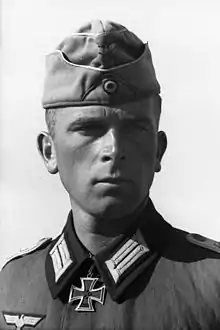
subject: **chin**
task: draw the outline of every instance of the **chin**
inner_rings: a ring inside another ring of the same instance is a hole
[[[92,209],[93,209],[91,213],[94,216],[109,219],[115,219],[124,217],[130,214],[135,211],[135,210],[138,206],[138,203],[131,202],[119,200],[120,199],[113,198],[108,197],[101,201],[99,200],[97,207],[94,208],[94,203]]]

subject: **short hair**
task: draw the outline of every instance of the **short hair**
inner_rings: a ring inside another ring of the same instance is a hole
[[[54,139],[55,135],[56,116],[57,112],[58,109],[56,108],[57,109],[53,108],[49,108],[51,109],[46,109],[45,112],[45,119],[48,131],[51,137]]]
[[[55,131],[56,119],[57,111],[60,111],[64,108],[51,108],[45,110],[45,119],[49,134],[54,140],[55,135]],[[154,99],[156,104],[156,107],[158,112],[158,116],[157,118],[158,122],[158,126],[159,126],[159,122],[161,111],[161,105],[162,101],[160,95],[156,94],[153,94]]]

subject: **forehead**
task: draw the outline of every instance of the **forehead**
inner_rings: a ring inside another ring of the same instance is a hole
[[[101,105],[97,105],[78,107],[69,107],[57,110],[57,117],[58,121],[72,121],[85,118],[110,119],[114,118],[122,120],[125,119],[148,119],[153,121],[154,119],[158,118],[159,109],[155,106],[153,97],[147,99],[136,102],[133,102],[113,107]]]

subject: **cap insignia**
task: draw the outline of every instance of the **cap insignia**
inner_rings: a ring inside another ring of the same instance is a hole
[[[117,89],[118,89],[118,85],[116,81],[108,79],[104,79],[103,82],[103,87],[104,91],[108,94],[112,94],[116,93]]]

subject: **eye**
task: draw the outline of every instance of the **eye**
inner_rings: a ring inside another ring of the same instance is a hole
[[[83,125],[83,127],[81,127],[80,131],[84,133],[85,134],[95,134],[100,133],[104,131],[104,126],[100,123],[90,123]]]
[[[70,127],[69,131],[73,132],[77,132],[82,135],[87,136],[91,136],[95,137],[100,136],[105,133],[106,128],[104,124],[100,122],[84,122],[86,123],[76,124]]]
[[[133,121],[126,123],[126,129],[131,132],[141,133],[141,132],[145,131],[149,131],[150,127],[148,126],[150,125],[145,122],[141,121]]]

